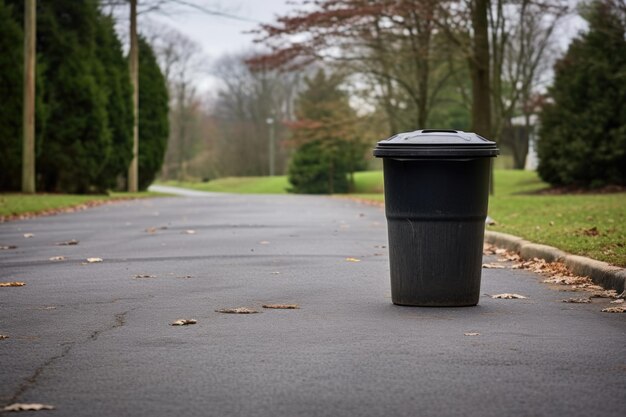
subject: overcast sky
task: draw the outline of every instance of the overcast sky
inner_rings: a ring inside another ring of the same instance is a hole
[[[150,13],[149,20],[153,23],[163,23],[181,32],[200,45],[204,52],[208,66],[224,53],[238,53],[253,47],[254,35],[244,33],[258,27],[258,22],[268,23],[275,21],[275,16],[285,14],[295,6],[286,4],[288,0],[224,0],[220,1],[202,0],[189,0],[187,1],[209,9],[240,17],[246,20],[238,20],[220,16],[215,16],[187,7],[177,7],[166,14]],[[215,81],[207,71],[198,75],[198,84],[202,90],[210,90],[216,87]]]

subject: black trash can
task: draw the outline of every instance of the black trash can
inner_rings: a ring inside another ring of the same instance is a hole
[[[474,306],[479,301],[484,231],[488,204],[491,159],[499,154],[495,143],[473,133],[451,130],[420,130],[400,134],[379,142],[374,150],[374,156],[383,158],[385,205],[388,228],[392,300],[394,304],[413,306]]]

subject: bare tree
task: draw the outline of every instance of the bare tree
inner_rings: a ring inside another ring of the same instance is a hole
[[[491,57],[492,79],[491,91],[493,106],[493,136],[508,145],[513,154],[515,168],[523,168],[528,146],[528,134],[531,128],[530,117],[533,111],[532,103],[539,87],[542,76],[549,71],[554,61],[553,36],[561,19],[569,12],[567,0],[521,0],[515,3],[508,3],[503,0],[494,0],[489,16],[492,51]],[[503,135],[504,130],[512,131],[511,119],[517,115],[523,115],[525,120],[524,134],[516,139]]]
[[[205,58],[199,45],[178,31],[169,28],[165,29],[160,25],[158,29],[152,26],[147,27],[148,39],[153,47],[168,86],[170,101],[170,136],[163,169],[163,178],[176,178],[180,180],[187,178],[187,162],[193,158],[198,148],[202,135],[196,127],[200,122],[203,107],[198,97],[195,80],[205,67]]]
[[[283,121],[293,119],[293,102],[299,90],[303,71],[280,73],[276,71],[259,69],[251,71],[244,61],[252,55],[251,54],[227,55],[218,60],[214,66],[213,73],[222,83],[213,110],[217,128],[216,147],[219,175],[265,175],[269,173],[271,128],[275,129],[278,146],[276,158],[276,173],[284,172],[288,154],[285,144],[288,133]],[[272,124],[268,123],[268,119],[272,119]]]

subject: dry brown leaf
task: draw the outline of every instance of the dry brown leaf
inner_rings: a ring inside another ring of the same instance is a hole
[[[267,245],[271,243],[268,241],[263,240],[265,241],[260,241],[259,244],[263,245]]]
[[[156,233],[159,230],[166,230],[167,228],[166,226],[163,226],[159,227],[150,227],[145,229],[145,232],[152,234]]]
[[[620,304],[624,303],[624,299],[617,299],[610,302],[612,304]]]
[[[194,230],[186,230],[182,232],[182,234],[186,234],[191,235],[196,234],[196,231]]]
[[[272,309],[298,309],[300,308],[298,304],[266,304],[262,306],[263,308]]]
[[[346,261],[351,262],[360,262],[360,259],[355,258],[351,257],[349,257],[345,259]]]
[[[482,264],[482,268],[489,269],[505,269],[506,267],[506,266],[498,264],[492,263],[484,263],[486,264]]]
[[[9,338],[9,336],[8,335],[0,334],[0,340],[4,340]]]
[[[591,303],[591,300],[588,298],[568,298],[570,299],[565,299],[561,300],[562,302],[567,303]]]
[[[157,278],[157,276],[155,275],[141,274],[137,274],[132,277],[134,278],[140,279],[143,278]]]
[[[170,324],[173,326],[183,326],[195,324],[197,323],[197,320],[193,319],[179,319]]]
[[[220,313],[231,314],[252,314],[259,313],[257,310],[245,307],[240,307],[236,308],[227,308],[216,310],[215,311]]]
[[[23,237],[26,238],[30,238],[34,237],[34,234],[32,233],[27,233],[23,234]]]
[[[544,283],[548,283],[564,285],[577,285],[590,284],[591,280],[587,277],[573,276],[567,276],[558,275],[551,277],[542,281]]]
[[[476,332],[468,332],[464,333],[464,336],[480,336],[480,333]]]
[[[19,287],[27,285],[23,282],[0,282],[0,287]]]
[[[63,246],[69,246],[78,245],[80,241],[73,239],[72,240],[61,242],[56,243],[56,245]]]
[[[16,249],[17,247],[18,246],[10,245],[2,245],[1,247],[0,245],[0,250],[7,250]]]
[[[59,261],[63,261],[67,259],[63,256],[55,256],[50,258],[49,259],[49,260],[54,262]]]
[[[614,290],[606,290],[602,291],[598,291],[593,293],[590,297],[593,298],[617,298],[617,292]]]
[[[496,250],[496,248],[495,246],[490,244],[484,243],[483,246],[483,254],[486,255],[494,255]]]
[[[495,299],[525,299],[528,297],[519,294],[511,293],[504,293],[500,294],[492,295],[491,297]]]
[[[605,308],[601,310],[602,312],[613,313],[625,313],[626,311],[626,307],[619,306],[617,307],[611,307]]]
[[[3,411],[8,412],[31,411],[49,410],[53,410],[56,408],[51,405],[35,403],[15,403],[8,406],[4,407]]]
[[[88,263],[98,263],[103,262],[103,259],[101,258],[94,257],[92,258],[87,258],[86,261]]]

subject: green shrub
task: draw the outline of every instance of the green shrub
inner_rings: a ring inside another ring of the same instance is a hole
[[[294,154],[290,163],[288,171],[288,179],[292,187],[288,190],[289,192],[305,194],[321,194],[344,193],[349,192],[349,185],[347,177],[348,168],[346,163],[346,159],[338,149],[327,149],[322,141],[313,141],[302,145]]]

